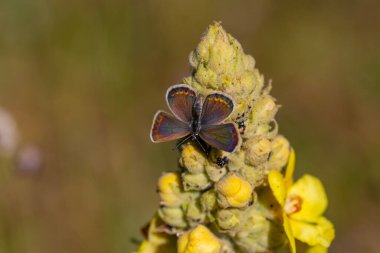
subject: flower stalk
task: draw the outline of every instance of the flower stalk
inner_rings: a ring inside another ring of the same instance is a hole
[[[212,148],[208,156],[192,142],[185,143],[181,147],[179,162],[180,169],[162,175],[158,183],[158,190],[161,202],[160,206],[150,224],[149,234],[136,253],[156,253],[167,252],[190,253],[217,253],[296,252],[296,241],[307,245],[308,250],[325,253],[334,237],[334,229],[332,223],[322,216],[327,206],[327,198],[322,184],[317,178],[307,175],[293,183],[293,174],[295,162],[295,155],[288,140],[283,136],[278,134],[278,126],[275,117],[279,107],[274,98],[270,95],[271,85],[264,85],[264,78],[255,67],[255,60],[249,55],[245,54],[239,42],[224,30],[218,22],[210,25],[195,50],[189,56],[192,74],[184,79],[184,83],[194,87],[202,97],[217,91],[227,93],[235,102],[235,109],[228,121],[238,124],[242,143],[233,154]]]

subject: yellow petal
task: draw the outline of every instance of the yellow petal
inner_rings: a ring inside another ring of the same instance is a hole
[[[289,242],[289,246],[291,251],[291,253],[296,253],[295,239],[294,238],[292,230],[288,216],[284,213],[283,214],[283,224],[285,232],[287,236]]]
[[[295,166],[295,158],[296,158],[294,149],[291,149],[291,152],[289,156],[288,162],[285,173],[285,182],[286,188],[289,188],[293,183],[293,177]]]
[[[281,173],[277,171],[273,170],[269,173],[268,178],[269,185],[276,199],[282,207],[284,206],[285,202],[286,194],[286,190],[284,182],[284,179]]]
[[[217,237],[206,227],[202,225],[199,225],[191,231],[185,233],[180,236],[177,241],[178,245],[178,253],[219,253],[221,246],[221,244]]]
[[[326,247],[324,247],[320,245],[316,245],[316,246],[309,247],[305,252],[306,253],[326,253],[328,252]]]
[[[322,246],[328,248],[335,236],[335,232],[333,224],[330,221],[323,217],[320,217],[316,223],[308,223],[292,219],[289,219],[292,230],[295,238],[311,246],[321,245]]]
[[[175,237],[161,232],[157,232],[156,230],[159,222],[157,216],[154,216],[151,221],[149,226],[148,237],[146,240],[144,240],[138,249],[135,253],[174,253],[176,252]]]
[[[315,222],[322,215],[326,208],[328,203],[326,194],[323,185],[319,179],[310,175],[304,175],[303,177],[294,183],[288,191],[288,195],[295,195],[299,196],[302,200],[302,206],[300,211],[289,216],[293,219],[300,220],[307,222]]]

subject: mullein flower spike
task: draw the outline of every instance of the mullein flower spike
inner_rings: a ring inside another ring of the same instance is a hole
[[[293,183],[293,176],[295,155],[287,139],[278,134],[278,126],[274,117],[279,107],[270,93],[271,85],[264,86],[264,78],[255,67],[255,60],[250,56],[245,54],[239,42],[226,32],[218,22],[210,25],[198,46],[190,55],[191,75],[184,78],[184,82],[202,97],[221,91],[234,102],[234,110],[226,122],[235,124],[238,128],[241,141],[234,152],[228,152],[215,148],[206,153],[194,142],[185,142],[180,145],[179,169],[175,172],[168,172],[162,175],[158,183],[158,192],[160,199],[160,204],[155,216],[151,221],[148,235],[136,253],[155,253],[168,252],[189,253],[193,252],[204,253],[296,252],[296,239],[309,246],[308,252],[326,252],[334,236],[334,229],[332,223],[322,216],[327,206],[327,198],[321,182],[317,178],[307,175]]]

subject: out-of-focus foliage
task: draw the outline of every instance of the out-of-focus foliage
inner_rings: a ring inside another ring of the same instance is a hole
[[[158,202],[155,186],[161,171],[176,167],[171,144],[153,145],[149,139],[149,130],[154,111],[165,107],[164,94],[168,86],[180,82],[182,77],[188,75],[187,56],[199,40],[199,36],[213,20],[222,21],[224,27],[238,38],[246,52],[255,57],[256,65],[267,79],[273,78],[274,87],[273,94],[283,106],[277,116],[282,132],[290,141],[298,153],[297,177],[307,172],[322,179],[329,197],[329,207],[326,214],[335,224],[337,236],[329,252],[376,252],[380,228],[380,186],[380,162],[378,158],[380,150],[380,88],[380,32],[379,2],[375,1],[200,1],[124,1],[2,0],[0,6],[0,106],[9,112],[17,124],[20,144],[13,157],[2,156],[0,184],[0,251],[13,253],[36,252],[128,252],[137,247],[133,242],[134,238],[141,240],[140,225],[151,218]],[[43,158],[41,168],[26,171],[21,164],[23,151],[30,144],[39,148]]]

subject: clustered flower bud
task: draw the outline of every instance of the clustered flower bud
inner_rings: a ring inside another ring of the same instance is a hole
[[[189,57],[192,74],[184,79],[185,83],[196,89],[200,95],[205,96],[212,92],[219,91],[230,95],[235,104],[235,110],[227,121],[235,122],[239,127],[242,142],[237,151],[230,153],[211,148],[209,155],[204,153],[196,144],[189,142],[182,145],[179,161],[180,171],[166,173],[160,178],[158,188],[161,204],[154,219],[159,219],[164,225],[155,227],[155,223],[151,223],[151,229],[172,235],[166,238],[168,246],[177,242],[177,253],[216,253],[295,252],[294,239],[289,227],[288,216],[301,209],[302,203],[309,203],[306,196],[287,198],[287,187],[293,182],[288,178],[282,179],[281,173],[293,176],[294,154],[287,139],[278,134],[278,125],[274,118],[279,108],[275,100],[270,94],[271,85],[265,85],[263,77],[255,67],[255,60],[250,56],[245,54],[239,42],[225,32],[218,22],[210,26],[199,44]],[[323,219],[323,209],[315,216],[323,230],[314,230],[315,235],[312,240],[301,235],[295,238],[312,246],[328,246],[333,237],[333,226]],[[141,246],[138,253],[157,253],[165,251],[144,251]],[[305,211],[310,206],[321,206],[313,202],[318,199],[313,195],[312,201],[314,205],[307,205]],[[323,195],[323,189],[318,188],[317,194]],[[151,245],[148,238],[142,245]],[[311,185],[317,185],[314,180],[309,180]],[[299,231],[299,227],[295,227],[294,231]],[[311,190],[310,196],[316,191]],[[310,212],[305,215],[310,217]]]
[[[251,199],[253,189],[249,182],[233,173],[231,173],[221,179],[216,185],[216,190],[218,193],[218,203],[221,208],[236,207],[246,207]]]
[[[221,244],[218,238],[206,227],[202,225],[198,225],[193,229],[184,233],[178,238],[178,253],[200,253],[198,252],[207,253],[218,253],[221,247]]]

